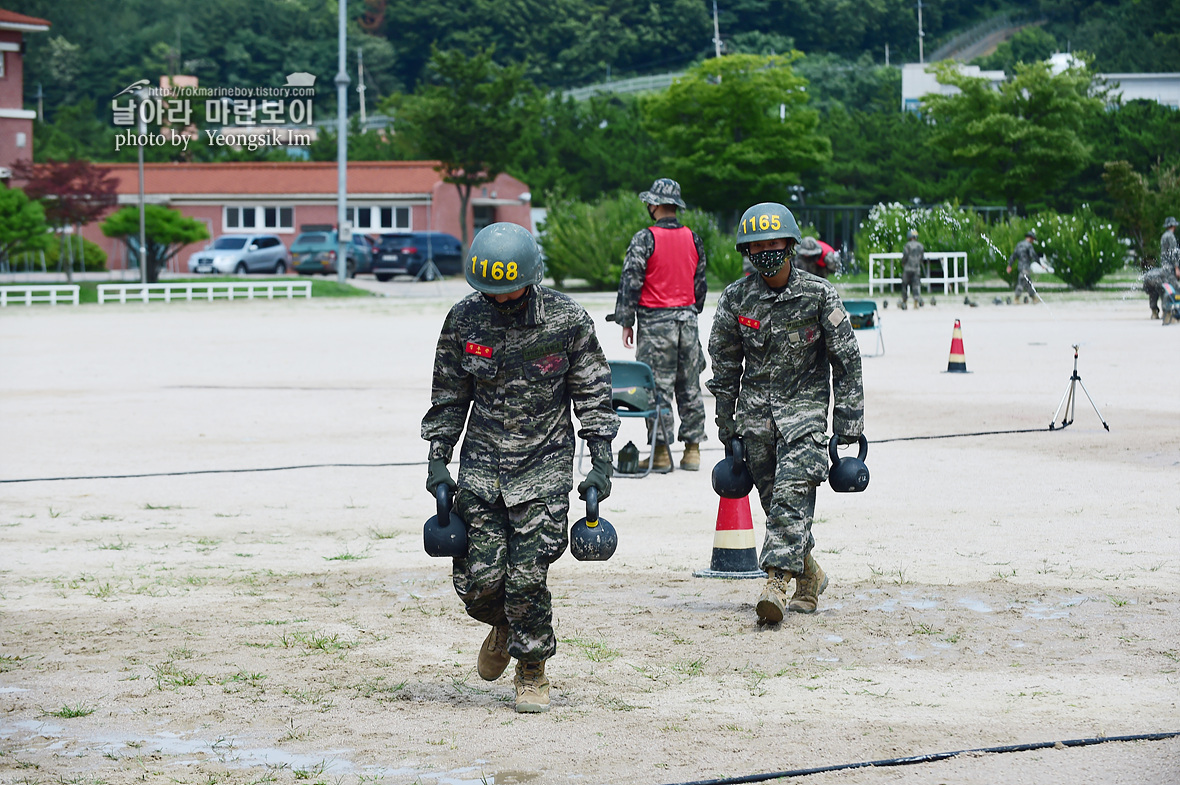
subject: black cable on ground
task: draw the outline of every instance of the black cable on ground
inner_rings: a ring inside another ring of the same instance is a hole
[[[64,481],[146,478],[211,474],[248,473],[285,471],[290,470],[324,468],[372,468],[418,466],[427,465],[427,461],[411,461],[409,462],[363,463],[331,463],[255,468],[231,469],[217,469],[128,474],[5,479],[0,479],[0,484]],[[1049,432],[1053,430],[1049,428],[1007,430],[893,438],[874,441],[870,444],[880,444],[904,441],[943,439],[992,435]],[[706,451],[724,449],[719,447],[705,448]]]
[[[43,482],[75,480],[124,479],[214,474],[270,472],[304,469],[347,467],[372,468],[408,466],[426,466],[428,461],[373,463],[331,463],[255,468],[197,470],[132,474],[54,477],[10,479],[0,479],[0,484],[11,483]]]
[[[1022,752],[1059,747],[1081,747],[1116,741],[1152,741],[1180,737],[1180,732],[1171,732],[1103,737],[1010,745],[962,750],[880,760],[870,761],[735,777],[676,783],[670,785],[735,785],[768,781],[776,779],[800,777],[821,773],[862,768],[903,766],[949,759],[964,754],[1003,753]]]

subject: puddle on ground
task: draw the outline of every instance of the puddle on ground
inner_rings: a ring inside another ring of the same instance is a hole
[[[970,610],[980,613],[993,613],[992,609],[982,601],[974,598],[964,597],[957,601],[958,604]]]

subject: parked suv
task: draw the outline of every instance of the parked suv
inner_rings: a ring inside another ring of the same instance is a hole
[[[295,271],[302,275],[321,274],[329,275],[336,273],[336,260],[338,245],[336,230],[303,232],[297,237],[291,247],[291,255]],[[352,278],[359,272],[368,272],[371,268],[374,257],[372,240],[363,234],[354,233],[347,251],[347,275]]]
[[[285,274],[291,261],[288,250],[276,235],[248,235],[224,235],[218,238],[204,250],[191,255],[188,264],[190,273],[229,273],[242,274],[254,272]]]
[[[462,259],[464,252],[459,240],[452,235],[441,232],[388,233],[380,235],[373,263],[373,272],[378,281],[387,281],[398,275],[408,275],[418,277],[427,261],[432,259],[435,266],[442,275],[457,275],[463,271]],[[426,280],[433,280],[433,271],[428,270],[422,277]]]

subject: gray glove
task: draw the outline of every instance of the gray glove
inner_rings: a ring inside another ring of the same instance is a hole
[[[579,498],[585,500],[587,490],[591,487],[595,487],[598,491],[598,498],[600,502],[608,497],[611,491],[611,478],[613,474],[613,466],[611,458],[611,443],[602,439],[588,440],[588,447],[591,455],[592,469],[578,486]]]
[[[734,420],[730,417],[724,417],[718,416],[717,420],[718,424],[718,437],[725,449],[727,456],[731,455],[732,449],[731,445],[733,440],[738,437]]]
[[[454,489],[456,484],[447,467],[447,461],[442,458],[435,458],[428,461],[428,474],[426,486],[428,492],[434,495],[439,484],[443,483]]]
[[[859,435],[854,436],[845,434],[838,434],[837,437],[839,445],[848,445],[857,444],[859,441]]]

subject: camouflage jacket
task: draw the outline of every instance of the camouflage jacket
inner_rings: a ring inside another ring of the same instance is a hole
[[[829,394],[834,391],[833,432],[858,437],[863,429],[864,402],[860,351],[847,314],[834,287],[825,280],[794,269],[782,294],[771,289],[760,275],[751,275],[729,285],[720,296],[708,345],[715,375],[706,384],[717,400],[718,423],[735,417],[738,434],[770,436],[774,424],[788,442],[827,429]]]
[[[911,240],[906,243],[902,252],[902,256],[903,270],[907,272],[920,272],[921,268],[921,263],[924,256],[924,247],[918,240]]]
[[[1160,266],[1167,267],[1180,263],[1180,248],[1174,230],[1168,230],[1163,233],[1160,242]]]
[[[430,458],[449,458],[466,423],[466,433],[461,450],[458,485],[493,504],[501,495],[509,506],[572,490],[574,442],[570,402],[582,426],[577,435],[586,440],[605,440],[607,451],[620,423],[611,405],[611,374],[588,313],[568,296],[541,286],[532,286],[528,306],[512,317],[501,316],[478,291],[455,304],[445,319],[437,344],[430,407],[422,422],[421,437],[430,442]]]
[[[647,263],[655,247],[654,235],[646,226],[634,235],[624,258],[613,321],[624,327],[634,327],[637,312],[641,312],[647,322],[665,319],[676,320],[678,312],[684,312],[686,308],[641,308],[638,304],[645,280]],[[706,253],[701,238],[693,231],[693,239],[698,257],[698,261],[694,279],[694,293],[696,297],[695,312],[700,313],[703,309],[707,291],[706,274]],[[682,227],[677,217],[661,218],[654,226],[671,229]]]
[[[1032,243],[1026,238],[1018,242],[1014,248],[1009,260],[1009,265],[1017,264],[1018,269],[1025,269],[1031,266],[1032,263],[1037,262],[1039,257]]]

